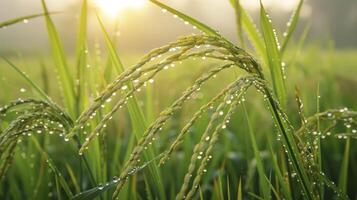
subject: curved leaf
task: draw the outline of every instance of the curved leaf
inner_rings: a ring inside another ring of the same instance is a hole
[[[24,16],[13,19],[8,20],[0,23],[0,28],[3,28],[8,26],[11,25],[22,22],[25,20],[28,20],[34,18],[40,17],[46,15],[41,13],[42,14],[36,14]]]
[[[281,58],[279,48],[278,40],[274,29],[273,28],[271,21],[268,16],[268,15],[265,10],[263,5],[261,3],[261,10],[260,14],[261,26],[265,43],[266,49],[266,54],[268,57],[270,71],[273,84],[274,91],[278,98],[280,103],[284,106],[286,105],[286,92],[283,72],[282,67]]]
[[[280,50],[281,54],[284,54],[285,51],[288,43],[289,42],[292,35],[296,28],[297,24],[300,14],[301,10],[304,0],[300,0],[300,1],[297,7],[293,13],[287,25],[287,29],[284,33],[285,38],[282,44],[282,46]]]
[[[72,75],[68,67],[65,54],[64,51],[60,38],[53,22],[50,16],[46,5],[45,0],[42,0],[42,6],[45,13],[45,20],[46,22],[49,39],[49,41],[51,45],[53,58],[55,63],[56,68],[57,68],[61,86],[62,87],[66,106],[70,114],[73,115],[74,113],[74,97],[75,99],[74,83]]]

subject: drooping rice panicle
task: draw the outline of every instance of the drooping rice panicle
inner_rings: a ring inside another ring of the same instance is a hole
[[[213,58],[219,59],[230,60],[239,65],[243,69],[251,73],[258,73],[258,71],[262,71],[256,61],[248,54],[243,50],[232,46],[216,37],[202,36],[192,36],[177,40],[179,44],[183,39],[183,42],[186,38],[188,41],[182,45],[179,49],[186,47],[187,49],[177,54],[172,56],[166,62],[168,63],[159,63],[148,69],[151,70],[158,68],[156,67],[164,66],[173,62],[183,60],[192,57],[203,57],[207,56]],[[112,96],[115,91],[119,90],[124,84],[124,83],[133,79],[134,80],[142,75],[142,71],[141,67],[147,63],[153,60],[157,57],[169,51],[173,48],[177,48],[175,43],[155,50],[151,52],[146,56],[139,63],[128,69],[118,76],[118,78],[110,84],[87,110],[81,114],[76,123],[76,125],[67,136],[67,138],[72,137],[80,128],[105,101]],[[188,50],[198,45],[205,45],[210,45],[207,47],[215,47],[220,48],[218,52],[222,53],[226,53],[226,56],[221,56],[209,55],[211,50],[207,51],[204,53],[200,53],[188,55],[186,57],[181,55]]]
[[[142,139],[138,143],[138,145],[134,149],[128,162],[125,166],[124,170],[121,174],[126,174],[131,167],[135,165],[141,153],[145,148],[145,147],[151,140],[156,132],[160,130],[161,126],[170,118],[175,111],[180,109],[185,101],[199,88],[208,80],[216,74],[223,70],[232,66],[232,64],[226,64],[228,65],[221,66],[213,69],[209,72],[196,80],[194,84],[185,91],[181,97],[177,100],[167,109],[163,111],[157,119],[148,129],[144,134]],[[119,183],[116,194],[119,192],[124,183]],[[242,78],[241,82],[246,82],[250,78],[254,77],[249,77],[247,78]],[[230,89],[237,86],[233,84],[229,86]]]
[[[14,155],[15,153],[15,149],[17,145],[17,139],[13,140],[9,146],[7,155],[4,156],[6,157],[2,161],[0,165],[0,182],[4,179],[5,175],[5,174],[9,168],[13,160]],[[2,155],[1,156],[2,158]]]
[[[243,78],[235,82],[234,89],[227,93],[224,99],[217,107],[212,115],[210,120],[206,128],[206,129],[202,135],[199,143],[195,145],[187,172],[184,178],[184,181],[179,192],[176,197],[176,200],[186,199],[185,193],[189,187],[189,183],[192,176],[196,167],[196,161],[201,160],[203,156],[203,152],[209,144],[209,140],[213,138],[214,130],[217,126],[218,128],[217,122],[224,114],[223,110],[228,106],[227,101],[232,101],[232,97],[234,98],[236,92],[243,91],[247,88],[252,84],[251,80]]]
[[[124,105],[127,100],[127,98],[130,98],[133,93],[138,90],[149,81],[153,80],[154,76],[162,70],[163,70],[165,66],[169,65],[172,61],[173,59],[180,60],[187,59],[187,58],[196,56],[199,57],[206,55],[207,51],[203,51],[203,52],[194,53],[178,57],[175,56],[174,58],[168,59],[168,61],[162,62],[158,65],[155,71],[144,79],[145,80],[138,81],[136,85],[133,86],[135,87],[128,92],[127,92],[125,96],[119,100],[115,106],[112,109],[100,122],[95,129],[90,135],[91,136],[87,137],[85,142],[79,153],[82,154],[84,149],[85,149],[92,139],[101,132],[102,128],[106,126],[107,121],[111,119],[113,114],[121,107]],[[221,70],[229,67],[233,65],[232,64],[228,64],[216,70],[212,70],[213,73],[208,76],[212,77],[215,74],[219,72]],[[187,51],[188,49],[184,50],[182,51]]]
[[[211,154],[214,147],[215,143],[217,143],[219,135],[222,131],[222,130],[226,128],[226,125],[229,121],[232,115],[235,113],[238,106],[241,102],[243,96],[248,87],[244,87],[237,91],[237,93],[233,99],[229,100],[231,105],[224,118],[216,127],[213,133],[212,134],[212,138],[205,138],[205,140],[209,142],[208,146],[202,156],[203,156],[202,161],[200,164],[195,177],[193,181],[192,186],[188,193],[187,194],[185,199],[192,199],[194,196],[196,192],[203,175],[206,171],[206,167],[208,163],[212,158]]]
[[[166,152],[164,157],[163,158],[160,162],[161,163],[165,162],[168,158],[171,153],[175,150],[185,135],[193,125],[198,118],[209,108],[218,100],[222,98],[228,91],[235,87],[236,87],[237,82],[234,82],[227,87],[217,95],[210,101],[199,109],[190,120],[183,128],[178,135],[175,140],[170,147]],[[254,79],[254,77],[246,77],[243,79],[247,79],[251,78],[253,81]]]

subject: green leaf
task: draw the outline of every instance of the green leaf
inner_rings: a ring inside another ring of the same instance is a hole
[[[237,200],[243,200],[242,190],[242,186],[241,177],[239,180],[238,189],[237,196]]]
[[[164,4],[156,0],[151,0],[149,1],[164,9],[173,14],[186,21],[192,25],[196,27],[208,35],[220,37],[222,37],[218,32],[210,27],[199,21],[179,11]]]
[[[269,148],[269,152],[270,150],[272,164],[274,171],[276,178],[277,176],[277,181],[279,182],[282,189],[282,191],[284,195],[285,199],[291,200],[292,199],[290,189],[289,191],[288,183],[289,185],[288,181],[285,180],[279,167],[279,165],[276,157],[271,146],[271,144],[270,137],[267,137]]]
[[[121,180],[114,180],[90,189],[74,196],[71,200],[88,200],[93,199],[100,195],[101,194],[117,185],[120,181],[124,180],[129,177],[134,175],[139,172],[142,171],[148,166],[152,163],[161,158],[165,154],[161,154],[146,162],[142,165],[131,172],[124,178]]]
[[[242,27],[246,34],[248,38],[260,59],[263,64],[263,66],[267,66],[268,64],[268,58],[266,54],[264,39],[258,30],[256,25],[253,21],[251,17],[245,9],[240,5]]]
[[[58,34],[54,24],[50,16],[46,5],[45,0],[42,0],[42,6],[45,14],[45,18],[49,39],[51,46],[52,50],[52,54],[59,77],[61,86],[64,94],[65,104],[70,114],[73,116],[75,112],[74,105],[75,100],[74,83],[72,76],[68,68],[65,53]]]
[[[133,98],[128,101],[128,107],[130,114],[134,131],[137,135],[138,138],[140,138],[142,134],[146,131],[147,125],[142,111],[139,107],[136,98]],[[124,71],[124,67],[121,61],[113,43],[110,38],[102,22],[98,16],[97,17],[98,21],[104,34],[104,37],[109,54],[115,69],[118,74],[122,73]],[[132,88],[132,84],[128,84],[128,88]]]
[[[80,18],[79,22],[77,38],[76,49],[77,60],[80,59],[83,52],[86,48],[87,30],[87,0],[83,0],[82,3]]]
[[[309,33],[311,26],[311,22],[307,24],[306,24],[300,37],[296,45],[295,46],[295,50],[293,52],[292,56],[289,61],[288,66],[294,66],[297,61],[298,56],[300,52],[301,52],[304,45],[307,37]]]
[[[343,192],[341,193],[345,193],[347,192],[347,188],[348,172],[349,157],[350,153],[350,141],[349,137],[346,141],[346,143],[343,158],[339,176],[338,189],[339,189]]]
[[[242,47],[244,47],[243,34],[243,30],[246,34],[246,35],[251,43],[256,52],[264,66],[266,66],[268,62],[268,60],[265,49],[265,44],[262,36],[258,30],[256,25],[249,14],[241,5],[239,0],[230,0],[230,2],[235,11],[236,19],[237,26],[238,36],[242,44]]]
[[[287,25],[287,29],[284,33],[284,37],[285,37],[280,50],[282,56],[284,54],[287,46],[290,40],[292,35],[294,32],[296,28],[297,24],[300,14],[302,6],[304,2],[304,0],[300,0],[298,6],[297,4],[297,8],[294,11]]]
[[[31,79],[30,77],[23,72],[14,64],[9,60],[6,58],[2,56],[2,57],[15,71],[27,81],[40,96],[49,102],[52,102],[51,98],[32,80]]]
[[[269,185],[269,186],[273,192],[277,200],[281,200],[281,199],[278,193],[272,184],[269,178],[265,175],[264,176],[264,177],[266,181]]]
[[[229,40],[224,37],[217,31],[213,29],[207,25],[179,11],[160,2],[156,0],[151,0],[149,1],[175,15],[183,20],[187,22],[193,26],[197,28],[208,35],[213,36],[219,37],[220,38],[233,45]]]
[[[269,101],[273,118],[275,122],[278,126],[283,139],[283,145],[285,145],[286,150],[293,167],[297,174],[297,178],[298,178],[303,190],[303,194],[305,195],[306,199],[312,200],[315,199],[310,180],[309,180],[306,169],[304,167],[300,152],[299,151],[297,145],[293,136],[293,130],[286,125],[283,121],[280,114],[282,114],[277,110],[281,110],[278,105],[274,100],[271,93],[267,91],[266,90]]]
[[[254,157],[256,161],[257,165],[257,168],[259,176],[259,183],[260,189],[262,192],[264,199],[271,199],[270,189],[269,188],[269,184],[265,178],[266,176],[264,170],[264,165],[262,159],[260,155],[260,151],[259,151],[255,136],[253,132],[253,129],[250,121],[249,116],[247,112],[245,104],[243,104],[244,112],[248,127],[248,131],[250,136],[251,141],[254,152]]]
[[[32,137],[32,141],[39,152],[43,155],[46,160],[49,167],[54,174],[55,176],[57,187],[61,186],[67,196],[67,197],[71,198],[73,195],[68,184],[67,183],[65,179],[50,157],[48,155],[43,149],[35,137]],[[60,191],[59,187],[57,190]]]
[[[44,14],[40,13],[42,14],[36,14],[24,16],[13,19],[8,20],[0,23],[0,28],[3,28],[8,26],[11,25],[22,22],[25,20],[27,20],[39,17],[46,15]],[[52,12],[51,14],[53,14]]]
[[[140,139],[146,130],[147,128],[147,123],[142,110],[141,109],[138,104],[135,96],[132,97],[134,98],[130,98],[127,105],[129,112],[132,124],[132,126],[136,139]],[[98,15],[97,17],[100,25],[105,38],[106,45],[109,52],[109,55],[116,70],[118,74],[124,72],[124,67],[121,61],[113,43],[110,38],[102,22]],[[149,169],[152,176],[151,178],[147,177],[147,180],[153,180],[155,183],[160,194],[161,199],[165,198],[164,188],[162,184],[162,179],[159,171],[157,165],[149,165]],[[146,160],[150,160],[150,159],[154,158],[154,150],[151,146],[144,155]],[[133,87],[131,83],[128,83],[128,86],[131,90]]]
[[[80,187],[78,183],[77,179],[73,170],[71,166],[67,163],[65,165],[68,173],[71,179],[71,181],[74,187],[76,192],[80,192]]]
[[[275,31],[273,28],[271,21],[261,2],[261,10],[260,14],[261,26],[265,43],[266,49],[266,54],[268,57],[270,71],[273,84],[274,91],[280,102],[285,108],[286,102],[286,92],[284,79],[284,75],[282,69],[282,65],[278,41]]]
[[[93,199],[97,197],[101,194],[110,189],[114,187],[117,183],[115,183],[112,181],[107,183],[100,186],[96,187],[80,193],[74,196],[71,200],[89,200]]]
[[[77,70],[77,79],[78,81],[76,99],[76,115],[80,115],[79,114],[84,108],[87,102],[86,98],[85,77],[85,69],[87,62],[87,55],[86,51],[87,47],[86,40],[87,42],[87,0],[83,0],[82,5],[79,24],[78,27],[77,41],[76,48]]]
[[[235,12],[236,21],[237,33],[238,39],[240,43],[243,48],[245,47],[244,37],[243,34],[242,19],[241,15],[242,11],[240,4],[240,0],[230,0],[230,2]]]

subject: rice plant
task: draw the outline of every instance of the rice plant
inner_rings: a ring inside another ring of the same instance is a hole
[[[52,51],[53,62],[57,72],[63,103],[61,107],[27,75],[8,58],[2,57],[29,85],[39,98],[18,99],[0,108],[1,129],[0,144],[0,175],[2,183],[1,195],[8,199],[46,198],[63,199],[201,199],[230,199],[231,189],[229,179],[223,184],[221,175],[214,182],[214,191],[205,190],[206,185],[213,185],[206,180],[213,168],[218,168],[218,162],[214,160],[216,150],[229,125],[245,126],[253,157],[259,180],[239,180],[236,199],[242,199],[242,193],[248,199],[349,199],[347,187],[350,142],[357,137],[356,132],[357,112],[347,108],[320,110],[310,116],[305,115],[304,104],[299,89],[288,91],[289,79],[283,59],[303,5],[301,0],[291,18],[282,44],[262,3],[260,13],[261,34],[238,0],[230,0],[236,15],[239,44],[235,44],[212,28],[187,15],[156,0],[149,0],[156,6],[200,31],[200,33],[181,37],[168,44],[150,51],[131,67],[124,67],[112,39],[98,14],[97,19],[102,31],[108,53],[108,63],[106,69],[117,75],[114,79],[100,76],[102,68],[91,72],[85,68],[89,61],[87,38],[87,0],[83,1],[79,20],[75,70],[71,70],[67,57],[45,1],[41,0],[44,14],[29,16],[1,23],[8,26],[29,18],[43,16],[45,20]],[[179,63],[194,59],[198,63],[212,65],[201,74],[179,95],[148,124],[137,97],[155,82],[158,76],[173,68],[186,67]],[[324,138],[337,138],[347,142],[337,185],[324,173],[321,143]],[[257,137],[248,112],[253,101],[263,103],[276,129],[262,138],[267,138],[268,158],[264,158],[257,143]],[[23,177],[15,182],[10,179],[11,168],[24,171],[27,166],[20,166],[24,159],[17,157],[18,148],[23,148],[39,155],[39,166],[48,170],[47,175],[35,184]],[[175,160],[182,148],[190,152],[185,160],[185,170],[172,184],[162,170],[169,163]],[[222,76],[227,72],[236,72],[236,76],[216,93],[210,92],[206,100],[197,106],[195,97],[198,92],[206,92],[207,84],[218,82],[217,76]],[[123,143],[115,144],[124,138],[112,138],[113,124],[122,124],[117,114],[128,109],[132,132]],[[189,104],[196,104],[195,108],[181,127],[177,127],[170,139],[164,139],[168,125],[177,119],[177,115]],[[47,146],[50,140],[68,147],[66,156],[70,158],[64,167]],[[291,109],[289,97],[295,93],[296,109]],[[27,191],[16,194],[23,187],[28,190],[35,188],[33,192]],[[245,38],[249,38],[249,43],[255,50],[247,48]],[[240,121],[234,116],[240,113],[244,114]],[[185,141],[195,133],[195,140]],[[276,147],[271,139],[278,142]],[[199,132],[193,130],[200,126]],[[59,136],[60,140],[50,138]],[[52,184],[43,186],[47,181]]]

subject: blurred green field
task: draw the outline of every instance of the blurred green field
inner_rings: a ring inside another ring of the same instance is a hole
[[[222,71],[190,95],[183,107],[170,114],[171,119],[159,126],[156,137],[149,138],[148,145],[140,148],[143,152],[133,169],[125,167],[136,145],[146,138],[145,130],[163,117],[161,113],[183,95],[186,88],[196,84],[195,80],[225,62],[203,56],[168,65],[154,78],[147,81],[142,89],[126,99],[127,103],[112,115],[113,119],[104,122],[106,129],[92,139],[83,153],[78,149],[89,140],[88,135],[115,106],[119,99],[105,99],[103,94],[111,89],[110,85],[120,74],[120,64],[107,36],[106,45],[87,45],[79,40],[79,46],[87,48],[78,51],[76,55],[61,54],[51,26],[48,25],[51,44],[56,47],[52,56],[2,55],[0,62],[0,108],[17,99],[38,99],[51,104],[55,102],[64,111],[58,115],[69,116],[72,122],[57,134],[50,134],[44,121],[33,123],[45,124],[45,128],[28,131],[16,139],[14,153],[7,153],[7,136],[0,136],[0,162],[5,163],[0,172],[5,172],[0,184],[0,199],[111,199],[115,186],[128,180],[119,195],[120,199],[175,199],[186,177],[203,175],[199,185],[189,185],[188,190],[197,190],[193,199],[308,199],[300,182],[286,149],[272,115],[275,108],[270,105],[268,99],[254,89],[248,89],[239,101],[239,106],[231,117],[218,127],[220,134],[217,142],[208,156],[209,163],[205,166],[202,173],[187,174],[195,150],[212,119],[218,112],[211,108],[200,116],[184,137],[183,141],[164,164],[159,165],[158,155],[167,150],[193,116],[219,92],[239,77],[251,74],[236,67]],[[308,177],[312,185],[308,190],[315,191],[310,195],[318,199],[346,199],[345,194],[351,199],[357,199],[355,188],[357,177],[357,152],[355,136],[356,116],[353,110],[357,110],[357,49],[346,50],[337,49],[328,41],[323,44],[311,42],[301,46],[293,43],[289,46],[282,59],[285,70],[286,104],[282,106],[291,123],[284,121],[285,126],[291,125],[296,132],[304,123],[303,118],[331,109],[341,113],[351,111],[353,116],[338,123],[337,115],[331,136],[329,126],[318,119],[311,127],[306,127],[307,141],[303,141],[316,158],[320,172],[332,182]],[[16,107],[0,116],[0,130],[3,135],[15,125],[22,126],[21,117],[25,117],[38,108],[30,106]],[[124,54],[120,58],[127,73],[145,54]],[[83,116],[83,112],[97,102],[101,103],[98,112],[82,124],[77,121]],[[307,162],[296,162],[310,173],[315,166],[313,161],[306,168],[305,164],[310,162],[302,151],[297,153]],[[132,86],[131,81],[117,90],[119,96],[124,96]],[[64,73],[57,64],[62,55],[70,71]],[[270,73],[271,68],[264,66],[262,72],[267,76],[268,86],[273,88]],[[69,89],[74,91],[72,103],[67,103]],[[299,97],[304,104],[300,106],[296,100],[296,90],[300,91]],[[121,180],[116,179],[126,171],[134,170]],[[74,84],[63,88],[64,79]],[[36,83],[51,99],[35,88]],[[157,56],[153,62],[160,63],[161,57]],[[201,160],[204,152],[200,152],[197,159]],[[256,55],[252,47],[247,52]],[[29,82],[19,71],[29,76]],[[297,144],[300,138],[291,136]],[[38,112],[48,112],[51,107]],[[11,165],[6,172],[7,162]],[[282,110],[279,115],[285,119]],[[76,129],[77,124],[85,126]],[[75,134],[66,141],[69,134]],[[47,23],[51,18],[46,14]],[[317,134],[318,140],[311,138]],[[227,108],[218,113],[227,112]]]

